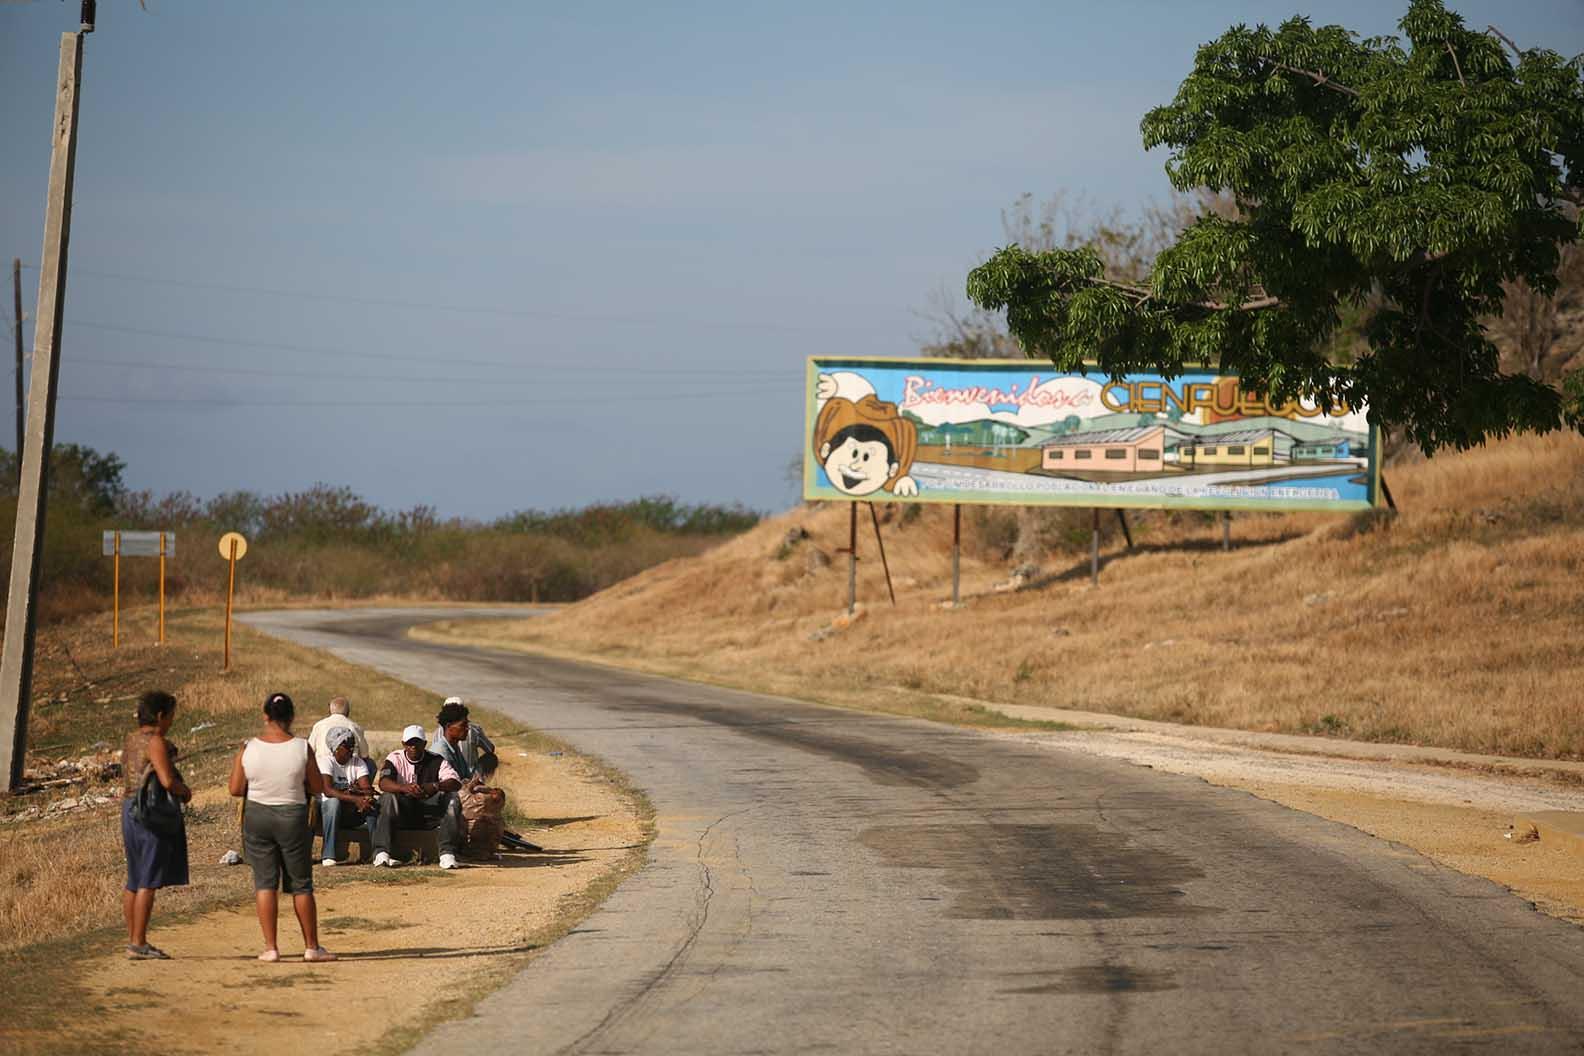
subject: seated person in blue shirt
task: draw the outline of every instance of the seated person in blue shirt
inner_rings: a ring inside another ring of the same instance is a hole
[[[480,726],[470,721],[469,712],[459,696],[447,697],[437,716],[437,725],[430,738],[428,749],[446,759],[465,783],[477,772],[479,756],[497,751],[495,745]]]
[[[372,836],[378,811],[378,802],[373,786],[373,773],[367,762],[356,754],[357,736],[353,729],[345,726],[331,728],[326,737],[327,754],[319,757],[318,766],[324,777],[324,792],[320,799],[323,838],[321,866],[337,865],[338,833],[341,828],[363,828]]]
[[[460,797],[464,815],[478,807],[470,801],[474,785],[480,782],[480,764],[483,757],[496,755],[495,745],[478,725],[470,721],[468,710],[459,697],[452,696],[446,699],[437,716],[437,725],[427,750],[447,761],[463,783]],[[499,843],[516,850],[539,852],[541,848],[509,830],[502,830]],[[490,790],[490,810],[497,819],[503,810],[506,797],[504,789],[494,788]]]

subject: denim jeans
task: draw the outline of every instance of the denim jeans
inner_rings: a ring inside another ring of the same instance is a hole
[[[375,828],[378,811],[378,805],[366,812],[358,810],[354,805],[332,797],[321,797],[320,808],[322,819],[323,843],[321,858],[339,858],[338,831],[342,828],[367,830],[372,838]]]

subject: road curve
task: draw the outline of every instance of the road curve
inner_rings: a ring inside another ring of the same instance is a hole
[[[1572,1052],[1584,1047],[1584,930],[1542,915],[1498,886],[1448,870],[1403,847],[1244,794],[1181,777],[933,724],[843,711],[523,655],[419,642],[404,636],[410,624],[462,615],[453,609],[250,613],[246,622],[442,693],[458,693],[558,736],[622,769],[650,795],[659,816],[651,861],[595,913],[463,1020],[440,1027],[417,1044],[425,1052],[629,1053],[892,1052],[901,1053]]]

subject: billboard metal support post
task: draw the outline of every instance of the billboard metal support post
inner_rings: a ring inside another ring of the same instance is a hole
[[[112,642],[113,648],[118,648],[119,644],[119,576],[120,554],[120,532],[114,532],[113,554],[113,633]]]
[[[1124,509],[1118,508],[1116,512],[1126,543],[1128,549],[1131,550],[1134,546]]]
[[[1099,540],[1100,528],[1100,510],[1096,507],[1092,512],[1091,567],[1091,576],[1092,586],[1098,587],[1099,579],[1099,556],[1100,544]]]
[[[849,557],[848,598],[848,615],[855,613],[856,607],[856,581],[857,559],[856,549],[857,529],[857,503],[850,503],[850,524],[848,553]]]
[[[956,608],[960,603],[960,546],[961,524],[961,504],[954,504],[953,528],[952,565],[952,605]]]
[[[62,33],[40,270],[39,296],[34,317],[34,350],[23,448],[19,453],[19,484],[3,650],[0,654],[0,769],[12,791],[20,787],[23,778],[34,653],[37,597],[46,509],[48,465],[53,436],[55,395],[59,373],[60,338],[67,267],[77,135],[83,33]]]
[[[869,504],[873,526],[877,541],[877,545],[882,562],[891,605],[895,607],[896,602],[893,585],[889,572],[888,563],[885,552],[877,513],[874,504]]]
[[[1397,511],[1397,506],[1394,500],[1388,485],[1384,474],[1380,474],[1380,482],[1381,494],[1390,510]]]
[[[1230,523],[1231,519],[1230,512],[1223,511],[1221,515],[1222,527],[1222,547],[1224,551],[1230,551]]]

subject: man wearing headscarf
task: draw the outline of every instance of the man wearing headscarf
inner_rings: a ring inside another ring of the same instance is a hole
[[[323,839],[320,864],[328,868],[338,863],[338,835],[341,828],[367,830],[371,839],[378,812],[378,801],[372,785],[372,771],[367,761],[356,754],[357,738],[353,730],[346,727],[334,727],[326,735],[328,753],[319,757],[319,766],[324,779],[324,792],[320,799]]]

